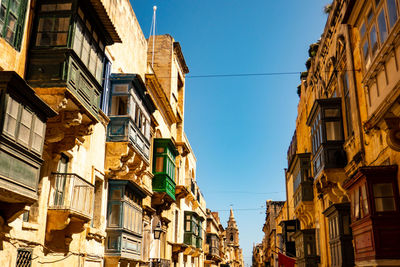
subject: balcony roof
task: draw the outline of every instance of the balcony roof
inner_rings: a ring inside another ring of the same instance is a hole
[[[107,34],[106,39],[106,43],[107,45],[111,45],[114,43],[122,43],[122,41],[116,30],[116,29],[111,20],[101,0],[90,0],[90,2],[100,21],[102,23],[105,30]]]

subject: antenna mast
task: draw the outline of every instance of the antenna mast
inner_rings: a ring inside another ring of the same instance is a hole
[[[156,14],[157,6],[153,6],[153,14],[152,23],[150,31],[149,38],[149,40],[151,36],[153,36],[152,45],[152,66],[153,68],[154,58],[155,41],[156,27]]]

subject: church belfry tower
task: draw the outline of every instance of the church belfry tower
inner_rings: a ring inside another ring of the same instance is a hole
[[[239,233],[238,229],[234,216],[233,211],[231,206],[230,212],[230,216],[228,221],[228,225],[226,229],[226,235],[228,247],[229,246],[239,247]]]

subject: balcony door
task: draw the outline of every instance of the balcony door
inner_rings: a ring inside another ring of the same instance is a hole
[[[56,206],[60,206],[63,204],[66,181],[66,175],[57,175],[57,177],[55,183],[55,190],[54,205]],[[66,174],[68,170],[68,167],[69,159],[66,155],[62,154],[61,153],[61,157],[59,161],[57,169],[57,173],[62,174]]]

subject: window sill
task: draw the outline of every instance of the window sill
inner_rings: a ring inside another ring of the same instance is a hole
[[[22,225],[22,229],[25,230],[38,231],[39,229],[39,224],[35,223],[23,222]]]

